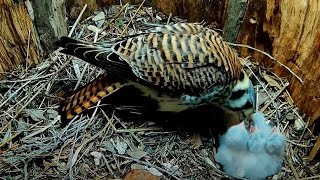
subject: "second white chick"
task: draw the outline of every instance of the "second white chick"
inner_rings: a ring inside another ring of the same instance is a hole
[[[252,114],[251,118],[254,123],[254,127],[251,128],[251,132],[248,132],[245,127],[243,122],[228,129],[226,133],[220,137],[220,146],[215,157],[216,161],[222,165],[225,172],[231,176],[238,178],[259,179],[264,179],[269,176],[276,174],[281,168],[284,157],[285,145],[285,137],[275,128],[273,128],[265,122],[265,116],[260,112]]]

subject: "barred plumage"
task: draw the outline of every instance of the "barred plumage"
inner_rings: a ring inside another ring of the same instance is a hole
[[[209,96],[206,98],[202,98],[201,101],[216,99],[222,103],[228,101],[228,98],[232,96],[233,90],[236,84],[243,83],[241,76],[244,76],[242,70],[242,66],[236,52],[224,42],[222,38],[218,33],[199,24],[195,23],[177,23],[179,24],[161,26],[144,32],[104,42],[92,43],[76,40],[66,37],[61,38],[57,45],[63,48],[60,52],[75,56],[104,69],[109,73],[114,75],[122,79],[141,83],[145,85],[167,90],[177,95],[185,95],[199,97]],[[245,84],[244,87],[248,89],[251,84]],[[240,108],[245,104],[240,104],[235,108]]]
[[[197,95],[213,87],[221,86],[225,88],[227,83],[232,86],[239,77],[241,72],[242,66],[235,51],[228,46],[222,39],[217,32],[197,24],[181,23],[183,24],[168,25],[146,32],[122,38],[118,40],[108,42],[90,43],[72,40],[63,36],[61,40],[61,46],[65,48],[62,52],[75,55],[83,59],[99,66],[109,71],[120,71],[118,66],[127,66],[129,65],[135,75],[147,82],[161,87],[184,91]],[[122,58],[120,60],[114,60],[108,57],[112,52]],[[109,61],[114,64],[107,67],[104,65]],[[222,93],[217,91],[217,94]]]

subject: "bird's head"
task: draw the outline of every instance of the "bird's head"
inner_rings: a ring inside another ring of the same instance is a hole
[[[250,79],[246,74],[245,72],[242,72],[240,76],[232,90],[230,95],[227,100],[225,105],[232,110],[236,111],[240,111],[243,115],[242,120],[248,120],[250,116],[254,113],[254,111],[256,104],[256,93],[253,85]]]

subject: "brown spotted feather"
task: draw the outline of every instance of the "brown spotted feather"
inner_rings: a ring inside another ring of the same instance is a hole
[[[68,97],[66,100],[61,103],[60,108],[60,113],[62,116],[62,122],[63,124],[67,124],[69,120],[70,120],[77,115],[81,114],[83,111],[91,107],[95,104],[100,100],[115,92],[119,89],[124,85],[124,82],[119,81],[115,81],[110,78],[109,78],[106,73],[101,75],[92,81],[83,86],[79,89],[74,92],[72,96]]]

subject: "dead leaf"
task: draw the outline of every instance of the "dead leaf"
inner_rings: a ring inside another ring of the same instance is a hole
[[[155,168],[152,167],[148,168],[147,166],[146,170],[152,174],[156,176],[160,176],[159,177],[163,175],[162,173]]]
[[[142,170],[134,169],[136,170],[132,170],[127,173],[124,179],[125,180],[160,180],[160,177],[158,176],[156,176],[152,174],[146,170]]]
[[[140,150],[137,150],[133,151],[128,151],[128,153],[127,154],[133,158],[138,160],[141,159],[141,158],[146,156],[148,154],[145,152]]]
[[[43,116],[44,112],[43,110],[33,109],[24,109],[26,110],[22,110],[27,114],[35,121],[45,120],[47,119],[44,115]]]
[[[62,167],[63,169],[63,167],[60,163],[53,161],[48,162],[48,161],[43,160],[44,170],[45,171],[46,171],[52,167]]]
[[[265,71],[263,74],[263,78],[267,81],[270,86],[277,87],[278,89],[282,89],[282,87],[277,81],[267,74],[266,73]]]
[[[126,153],[125,152],[128,146],[125,142],[121,142],[118,137],[116,141],[115,147],[118,153],[122,155]]]
[[[113,143],[112,144],[111,140],[107,140],[109,141],[103,142],[102,146],[108,151],[114,154],[115,153],[116,153]]]
[[[199,149],[202,144],[202,142],[199,134],[197,133],[198,134],[194,134],[189,141],[190,141],[191,145],[192,148],[195,149]]]
[[[94,151],[90,153],[94,158],[95,165],[98,166],[100,165],[100,159],[102,158],[102,154],[99,152]]]
[[[163,166],[168,170],[172,172],[174,172],[178,170],[179,168],[179,166],[178,165],[174,165],[168,162],[166,163],[162,163],[162,167]]]

